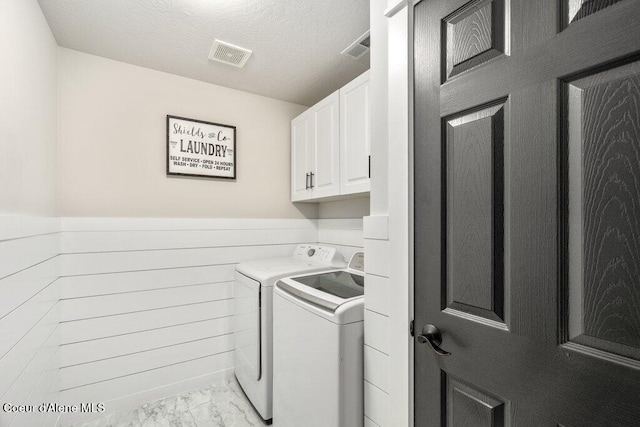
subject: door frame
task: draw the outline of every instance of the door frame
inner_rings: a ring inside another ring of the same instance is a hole
[[[414,426],[414,339],[409,333],[409,326],[414,317],[414,212],[413,193],[414,189],[413,146],[413,94],[414,86],[413,57],[414,7],[422,0],[395,0],[385,12],[388,22],[388,121],[389,125],[388,144],[389,217],[388,221],[389,241],[389,282],[395,285],[389,296],[390,311],[389,316],[389,362],[395,374],[389,376],[389,425]]]

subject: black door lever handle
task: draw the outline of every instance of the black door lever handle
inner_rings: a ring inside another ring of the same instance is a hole
[[[442,338],[441,334],[435,325],[428,324],[423,327],[422,332],[417,338],[417,341],[422,344],[429,343],[432,349],[437,355],[442,356],[448,356],[452,354],[446,351],[439,346],[442,342]]]

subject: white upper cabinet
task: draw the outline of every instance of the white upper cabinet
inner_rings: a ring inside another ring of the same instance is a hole
[[[366,72],[341,89],[335,92],[291,121],[291,151],[292,201],[316,201],[336,199],[343,195],[369,192],[369,162],[370,142],[369,119],[369,72]]]
[[[340,136],[339,119],[339,92],[337,91],[294,119],[291,124],[292,146],[291,159],[292,181],[292,201],[301,201],[334,196],[339,193],[339,140]]]
[[[370,192],[370,131],[369,82],[369,73],[368,71],[340,89],[340,194],[350,194],[366,192]]]
[[[309,109],[293,120],[291,125],[292,145],[291,170],[292,192],[292,201],[305,200],[311,197],[309,189],[309,171],[311,170],[312,160],[311,158],[312,150],[311,142],[313,138],[314,128],[311,111]]]
[[[336,196],[339,192],[340,179],[339,160],[340,152],[339,93],[335,92],[312,107],[315,126],[315,138],[313,166],[310,177],[310,183],[313,198]]]

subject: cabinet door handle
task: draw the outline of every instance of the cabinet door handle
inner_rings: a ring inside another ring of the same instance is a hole
[[[309,173],[306,173],[305,184],[305,188],[307,191],[310,187],[309,186]]]
[[[313,180],[314,174],[312,171],[310,174],[310,188],[313,189],[314,187]]]
[[[369,155],[368,158],[368,177],[371,178],[371,155]]]

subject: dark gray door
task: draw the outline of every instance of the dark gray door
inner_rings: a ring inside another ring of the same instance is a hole
[[[430,323],[442,333],[441,348],[452,355],[436,355],[424,333],[415,346],[415,414],[417,426],[640,426],[640,0],[424,0],[415,6],[415,318],[416,336]]]

